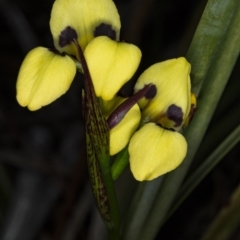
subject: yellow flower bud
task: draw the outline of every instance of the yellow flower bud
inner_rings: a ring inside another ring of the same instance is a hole
[[[158,63],[153,65],[143,72],[143,74],[139,78],[135,86],[134,91],[136,92],[143,88],[146,85],[151,83],[154,84],[150,90],[143,99],[139,100],[139,104],[143,111],[143,117],[146,122],[153,121],[160,124],[166,128],[180,129],[189,113],[191,104],[190,79],[190,75],[189,77],[191,67],[185,58],[181,57],[180,58],[168,60],[163,62]]]
[[[49,104],[55,100],[63,94],[68,90],[76,73],[76,67],[74,61],[70,57],[66,55],[64,56],[51,51],[49,49],[41,47],[37,47],[29,52],[25,58],[21,66],[18,77],[17,82],[17,100],[21,106],[25,107],[26,105],[31,111],[36,110],[44,106]]]
[[[89,43],[85,50],[84,54],[89,68],[93,83],[95,91],[97,96],[105,100],[111,100],[125,83],[132,77],[136,70],[140,62],[141,56],[141,52],[139,48],[134,45],[123,42],[118,42],[114,41],[107,37],[103,36],[94,39]]]
[[[129,147],[130,161],[130,167],[133,174],[136,180],[141,181],[147,180],[151,180],[172,170],[179,166],[184,159],[186,155],[187,149],[187,144],[185,138],[179,133],[175,131],[165,129],[153,123],[148,123],[139,130],[134,134],[130,141]]]
[[[119,123],[114,127],[110,130],[110,155],[114,155],[122,150],[128,143],[131,137],[136,130],[140,122],[141,116],[140,109],[139,107],[136,103],[126,114],[120,123]],[[103,105],[102,107],[104,116],[107,118],[125,99],[120,97],[115,97],[115,98],[109,101],[103,101]]]
[[[86,46],[94,37],[105,35],[115,40],[119,40],[119,35],[121,24],[119,15],[115,5],[112,0],[55,0],[51,13],[50,26],[53,37],[55,47],[61,52],[65,51],[69,54],[76,55],[76,51],[75,47],[72,43],[73,38],[75,38],[84,50]]]

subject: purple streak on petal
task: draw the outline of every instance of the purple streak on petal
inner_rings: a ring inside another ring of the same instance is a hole
[[[117,125],[124,117],[127,113],[139,100],[145,96],[145,95],[150,89],[152,85],[153,84],[147,84],[149,85],[145,85],[144,88],[139,91],[131,97],[130,97],[116,108],[114,112],[108,117],[107,121],[109,128],[110,129],[111,129]]]

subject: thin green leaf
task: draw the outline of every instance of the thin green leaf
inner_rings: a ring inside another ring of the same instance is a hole
[[[192,67],[191,71],[192,85],[192,91],[198,96],[203,82],[210,67],[214,58],[221,47],[222,40],[224,37],[230,24],[231,18],[234,13],[233,9],[234,10],[238,3],[237,1],[227,0],[213,0],[208,2],[205,9],[198,26],[193,38],[186,57],[190,62]]]
[[[124,227],[122,236],[121,240],[127,240],[138,239],[140,230],[144,228],[145,226],[146,217],[150,211],[153,203],[157,194],[158,190],[161,185],[162,181],[161,177],[149,182],[144,182],[140,184],[139,185],[136,192],[128,213],[126,221]]]
[[[177,199],[177,201],[174,205],[169,213],[166,218],[166,220],[170,217],[181,204],[190,194],[198,185],[213,168],[219,163],[234,146],[240,141],[240,124],[215,150],[202,164],[189,178],[180,189]]]

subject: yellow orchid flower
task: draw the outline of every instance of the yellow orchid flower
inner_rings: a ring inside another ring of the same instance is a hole
[[[134,134],[129,143],[130,165],[131,170],[136,180],[140,181],[147,180],[151,180],[172,170],[179,166],[183,160],[186,154],[187,150],[187,144],[185,139],[180,133],[170,130],[164,129],[158,126],[154,123],[147,123]]]
[[[118,42],[114,41],[107,37],[103,36],[102,37],[98,37],[91,41],[86,48],[84,53],[91,75],[93,82],[96,95],[101,98],[105,100],[111,100],[125,83],[131,78],[137,69],[139,65],[141,57],[141,52],[139,48],[134,45],[123,42]]]
[[[114,155],[119,152],[128,144],[129,140],[133,134],[136,130],[140,122],[141,116],[140,109],[139,107],[136,103],[127,113],[121,121],[121,122],[111,129],[110,130],[110,156]],[[120,104],[126,100],[126,98],[118,97],[116,97],[109,101],[103,101],[102,110],[103,108],[103,114],[107,119],[110,115]]]
[[[141,89],[147,84],[152,83],[154,84],[148,94],[142,99],[139,102],[140,107],[143,109],[143,117],[145,122],[152,121],[160,124],[164,127],[179,130],[183,124],[190,110],[191,104],[191,93],[190,76],[189,76],[191,67],[185,58],[181,57],[180,58],[168,60],[163,62],[157,63],[153,65],[143,72],[139,78],[135,86],[134,91],[136,92]]]
[[[185,138],[178,132],[182,127],[185,122],[187,122],[190,115],[191,102],[194,102],[193,94],[191,98],[190,71],[190,65],[185,58],[181,57],[182,58],[168,60],[160,63],[155,64],[148,68],[139,78],[135,86],[135,92],[139,91],[147,84],[152,84],[151,88],[143,98],[138,102],[142,110],[142,116],[144,125],[134,134],[129,143],[130,167],[135,178],[140,181],[147,180],[151,180],[176,168],[184,160],[187,150],[187,144]]]
[[[16,90],[17,88],[17,99],[20,105],[24,107],[27,106],[31,111],[36,110],[48,104],[66,92],[69,88],[76,73],[76,67],[74,62],[69,56],[65,55],[57,54],[46,48],[41,47],[37,47],[28,53],[23,62],[18,76]]]

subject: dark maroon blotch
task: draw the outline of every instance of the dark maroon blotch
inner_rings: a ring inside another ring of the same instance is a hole
[[[145,98],[149,99],[153,99],[156,95],[157,93],[157,89],[155,85],[153,84],[150,88],[148,92],[145,94]]]
[[[112,39],[115,40],[116,40],[117,36],[116,37],[116,32],[112,27],[110,24],[102,23],[100,25],[95,28],[94,33],[94,37],[103,36],[107,36]]]
[[[59,39],[59,46],[61,47],[65,47],[65,46],[70,44],[74,41],[73,40],[78,38],[76,31],[71,27],[70,26],[66,27],[60,34]]]
[[[167,114],[168,118],[176,123],[175,126],[176,127],[180,126],[182,124],[183,118],[183,113],[181,108],[174,104],[170,105],[167,111]]]

